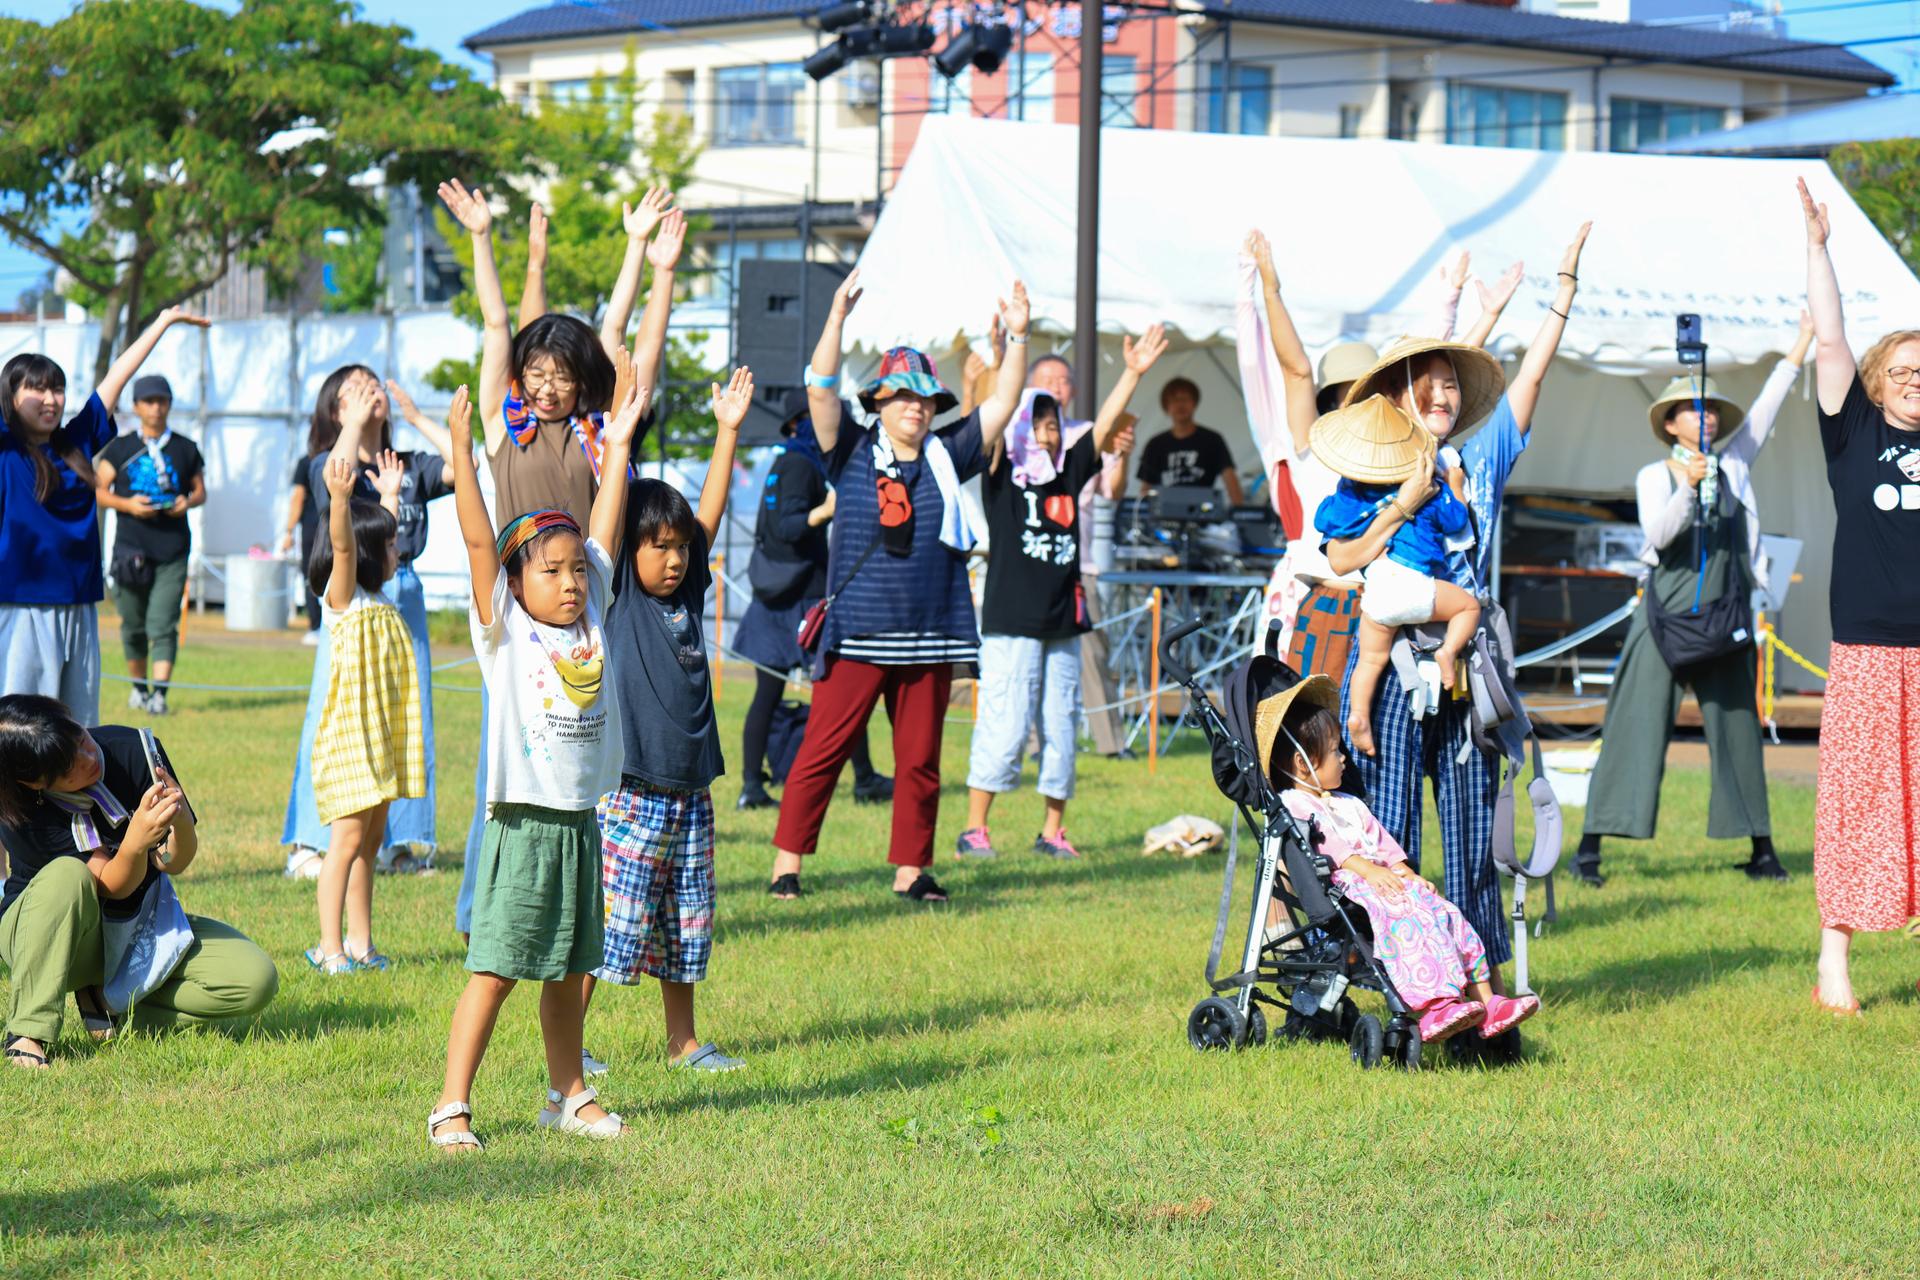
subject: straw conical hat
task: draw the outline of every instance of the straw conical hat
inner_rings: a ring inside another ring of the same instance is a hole
[[[1399,484],[1424,464],[1431,466],[1436,446],[1433,436],[1387,398],[1378,394],[1319,417],[1309,432],[1309,446],[1315,457],[1343,478],[1366,484]]]
[[[1705,378],[1703,387],[1697,387],[1693,378],[1682,376],[1671,381],[1649,408],[1649,421],[1656,439],[1663,445],[1672,445],[1673,439],[1666,429],[1665,419],[1668,408],[1676,404],[1691,408],[1698,390],[1703,401],[1717,410],[1717,423],[1712,442],[1718,443],[1740,427],[1745,416],[1742,408],[1719,393],[1717,386],[1711,377]],[[1688,447],[1697,447],[1697,441],[1687,441]]]
[[[1431,353],[1444,354],[1452,361],[1462,394],[1459,418],[1449,437],[1449,443],[1456,443],[1494,410],[1505,388],[1505,375],[1497,359],[1478,347],[1436,339],[1404,337],[1390,345],[1371,368],[1357,378],[1348,389],[1345,404],[1353,405],[1373,394],[1382,393],[1396,400],[1407,389],[1405,374],[1398,371],[1407,359]]]

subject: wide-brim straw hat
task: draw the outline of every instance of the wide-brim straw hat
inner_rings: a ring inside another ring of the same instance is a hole
[[[1713,442],[1718,443],[1740,427],[1745,417],[1742,407],[1720,395],[1713,379],[1709,377],[1704,380],[1704,386],[1699,386],[1693,378],[1683,376],[1673,379],[1649,407],[1648,416],[1654,436],[1662,445],[1671,445],[1674,441],[1666,428],[1665,420],[1668,409],[1676,403],[1690,408],[1696,399],[1696,391],[1700,391],[1699,399],[1716,409],[1718,415]],[[1690,441],[1688,446],[1692,447],[1698,442]]]
[[[1275,742],[1279,738],[1287,714],[1296,699],[1304,699],[1310,704],[1328,710],[1338,718],[1340,710],[1339,687],[1329,675],[1318,673],[1303,678],[1286,688],[1262,698],[1256,706],[1255,735],[1259,769],[1268,776],[1269,787],[1278,785],[1269,772]]]
[[[1433,436],[1386,397],[1378,394],[1319,417],[1309,431],[1309,446],[1314,456],[1337,475],[1361,484],[1400,484],[1424,465],[1431,467],[1437,444]]]
[[[1352,341],[1338,344],[1322,356],[1317,368],[1316,387],[1316,402],[1321,412],[1326,412],[1338,406],[1349,384],[1365,374],[1379,359],[1377,348],[1365,342]]]
[[[1505,388],[1505,376],[1498,360],[1482,349],[1465,344],[1428,338],[1404,337],[1389,345],[1369,369],[1360,375],[1349,388],[1344,402],[1350,406],[1377,392],[1396,400],[1407,388],[1405,375],[1396,373],[1406,360],[1428,354],[1444,354],[1451,360],[1461,391],[1461,409],[1448,442],[1455,443],[1494,411]]]

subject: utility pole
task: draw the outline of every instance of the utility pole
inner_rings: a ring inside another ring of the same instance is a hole
[[[1104,12],[1099,0],[1081,0],[1078,224],[1074,356],[1076,396],[1083,412],[1100,403],[1097,328],[1100,156],[1101,94]]]

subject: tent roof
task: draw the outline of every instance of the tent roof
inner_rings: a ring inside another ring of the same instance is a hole
[[[1567,356],[1631,367],[1671,361],[1675,314],[1701,313],[1713,360],[1748,363],[1791,346],[1805,290],[1804,232],[1792,181],[1801,176],[1833,212],[1833,253],[1855,341],[1920,320],[1920,284],[1822,163],[1512,150],[1378,141],[1262,138],[1109,128],[1103,132],[1100,323],[1109,332],[1165,322],[1194,342],[1232,335],[1237,253],[1248,228],[1267,232],[1292,315],[1309,349],[1350,337],[1380,342],[1427,326],[1440,262],[1464,247],[1489,279],[1519,257],[1526,276],[1494,339],[1529,342],[1553,293],[1557,263],[1581,220],[1596,223],[1583,260],[1580,298],[1561,350]],[[929,118],[861,257],[866,296],[847,322],[848,343],[876,350],[900,341],[935,347],[961,333],[980,334],[1014,277],[1026,281],[1042,326],[1068,332],[1074,312],[1077,130],[1072,126]],[[1462,325],[1479,313],[1470,288]]]
[[[1920,91],[1900,90],[1774,118],[1730,129],[1718,130],[1651,145],[1642,149],[1661,153],[1702,155],[1755,154],[1822,156],[1843,143],[1920,137]]]

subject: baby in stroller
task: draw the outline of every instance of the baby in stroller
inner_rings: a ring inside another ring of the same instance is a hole
[[[1371,925],[1374,951],[1407,1007],[1419,1013],[1418,1030],[1422,1042],[1435,1042],[1477,1027],[1482,1039],[1492,1039],[1538,1012],[1538,996],[1507,997],[1492,991],[1483,941],[1449,901],[1412,869],[1403,850],[1358,797],[1338,792],[1345,768],[1338,717],[1339,691],[1329,676],[1313,674],[1284,693],[1261,701],[1254,726],[1258,758],[1282,804],[1303,825],[1311,821],[1325,837],[1316,850],[1333,864],[1332,882],[1348,899],[1364,908]]]

